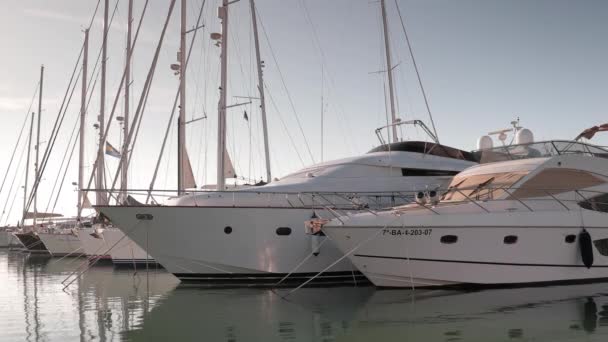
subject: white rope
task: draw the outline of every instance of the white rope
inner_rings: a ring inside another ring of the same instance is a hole
[[[388,223],[383,227],[378,229],[376,232],[366,239],[361,242],[342,256],[337,260],[324,269],[314,276],[299,286],[289,292],[285,297],[293,293],[303,287],[334,266],[353,253],[359,248],[373,239],[384,229],[389,225],[397,221],[399,218],[398,216],[396,219]]]
[[[276,287],[289,277],[295,272],[309,259],[314,255],[314,251],[313,251],[309,254],[293,269],[278,282],[272,286]],[[320,249],[323,244],[327,241],[330,240],[326,237],[319,245],[317,248]]]

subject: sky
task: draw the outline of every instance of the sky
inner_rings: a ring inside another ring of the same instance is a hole
[[[398,116],[403,119],[420,119],[430,124],[395,4],[399,4],[441,142],[464,150],[474,149],[478,137],[496,129],[509,128],[509,122],[519,117],[522,125],[532,130],[536,139],[571,139],[587,127],[606,122],[608,85],[608,2],[599,0],[387,0],[389,31]],[[272,176],[280,177],[316,162],[362,154],[379,144],[373,130],[387,123],[385,59],[379,3],[367,0],[257,0],[268,115]],[[0,47],[0,117],[1,121],[0,178],[4,175],[39,79],[40,65],[45,64],[40,151],[44,150],[83,42],[83,33],[95,11],[98,0],[13,1],[0,0]],[[198,29],[187,74],[187,119],[206,118],[187,125],[187,147],[198,186],[215,183],[217,112],[219,77],[219,48],[214,46],[209,34],[222,31],[216,11],[220,0],[206,0],[203,9],[203,29]],[[176,4],[162,47],[132,158],[128,188],[140,189],[149,187],[179,82],[169,65],[177,62],[180,0]],[[257,97],[256,78],[249,1],[242,0],[230,5],[228,100],[229,105],[249,101],[240,97]],[[238,175],[259,181],[265,175],[259,100],[253,99],[253,103],[232,108],[228,111],[228,148]],[[56,205],[52,190],[64,157],[70,155],[70,140],[79,112],[80,88],[78,83],[39,191],[39,210],[47,208],[69,215],[75,212],[78,151],[74,152]],[[133,57],[131,112],[135,113],[169,7],[169,1],[149,1]],[[117,8],[108,37],[107,116],[112,108],[124,68],[127,19],[127,0],[109,0],[110,12]],[[20,216],[25,157],[18,168],[13,165],[0,195],[0,206],[4,208],[0,223],[14,223]],[[160,164],[156,189],[176,189],[176,121],[170,125],[167,149]],[[97,144],[95,125],[100,105],[98,82],[91,96],[86,125],[85,180],[89,178]],[[100,76],[92,71],[100,49],[103,1],[90,29],[89,84]],[[188,0],[188,28],[193,28],[203,0]],[[111,122],[108,142],[120,149],[120,125]],[[419,129],[404,130],[402,139],[424,139]],[[111,180],[117,167],[116,159],[107,156],[107,175]],[[135,0],[134,27],[139,22],[144,0]],[[117,101],[116,115],[124,115],[122,93]],[[23,136],[13,164],[25,149]],[[607,136],[599,136],[594,143],[608,144]]]

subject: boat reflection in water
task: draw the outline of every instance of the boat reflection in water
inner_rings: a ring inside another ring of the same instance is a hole
[[[605,340],[608,335],[608,289],[605,284],[490,290],[475,292],[464,292],[437,290],[377,290],[357,316],[343,341],[368,341],[374,339],[384,341],[504,341],[513,339],[543,341],[552,341]]]
[[[375,291],[373,287],[313,288],[304,288],[285,298],[281,298],[289,291],[285,290],[276,291],[257,289],[228,289],[214,290],[180,286],[165,298],[161,300],[145,319],[139,330],[127,332],[124,337],[130,341],[234,341],[333,341],[344,335],[357,312]]]
[[[244,289],[214,290],[179,287],[157,303],[156,307],[145,317],[141,326],[122,335],[128,341],[200,340],[219,341],[460,341],[498,341],[514,339],[547,341],[604,340],[608,334],[608,289],[600,284],[536,288],[489,290],[476,292],[412,290],[377,290],[370,288],[303,289],[284,299],[276,294],[286,294],[284,290],[277,293],[266,290]]]
[[[400,341],[504,341],[508,340],[563,341],[605,341],[608,334],[608,288],[605,284],[488,290],[476,292],[463,292],[440,290],[377,290],[372,287],[305,288],[284,297],[291,289],[271,290],[255,289],[208,289],[178,285],[178,280],[165,271],[152,269],[147,273],[139,268],[137,273],[105,267],[93,267],[64,291],[61,283],[79,263],[76,259],[55,259],[0,250],[0,341],[235,341]]]

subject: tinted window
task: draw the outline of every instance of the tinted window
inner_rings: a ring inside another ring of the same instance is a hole
[[[424,169],[403,168],[401,169],[402,173],[402,176],[453,176],[459,173],[459,171],[442,170]]]

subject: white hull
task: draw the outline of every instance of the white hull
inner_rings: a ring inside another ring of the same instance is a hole
[[[84,252],[82,244],[78,236],[72,234],[62,233],[38,233],[38,235],[44,244],[51,255],[56,257],[67,256],[72,256],[76,257],[84,255]]]
[[[312,217],[313,210],[289,208],[177,207],[140,207],[105,207],[101,209],[125,233],[149,252],[162,266],[182,280],[208,282],[227,285],[251,282],[266,285],[276,284],[286,275],[293,272],[287,282],[302,282],[329,266],[343,255],[330,241],[322,244],[318,256],[313,255],[312,239],[323,242],[324,237],[313,237],[305,233],[304,222]],[[364,280],[349,260],[345,259],[329,269],[317,279],[329,283]],[[277,235],[278,227],[291,228],[291,235]],[[136,219],[136,214],[151,214],[153,219],[148,221]],[[317,210],[318,215],[327,217],[331,215],[323,210]],[[227,235],[227,226],[232,231]]]
[[[86,254],[93,257],[110,258],[115,265],[121,265],[130,266],[136,264],[155,263],[154,259],[148,256],[146,252],[128,237],[125,237],[124,233],[115,228],[104,228],[100,238],[92,236],[95,230],[91,228],[81,230],[81,237]]]
[[[14,236],[12,232],[3,230],[0,230],[0,248],[17,247],[22,247],[17,238],[15,237]]]
[[[608,255],[603,255],[593,246],[594,262],[589,270],[583,263],[579,243],[579,235],[582,215],[587,229],[593,240],[608,238],[608,227],[604,226],[606,214],[584,210],[583,213],[577,211],[462,215],[443,215],[433,216],[433,220],[425,219],[423,215],[407,215],[407,225],[394,224],[395,215],[386,215],[378,222],[388,226],[360,227],[339,226],[328,226],[323,229],[338,245],[344,253],[350,253],[349,257],[361,271],[377,286],[390,287],[407,287],[461,285],[507,285],[560,282],[573,283],[608,280]],[[457,236],[457,241],[450,244],[442,243],[441,238],[448,235]],[[517,236],[517,241],[512,244],[505,244],[505,236]],[[576,241],[569,243],[565,241],[567,235],[576,235]],[[516,216],[518,227],[511,226]]]

